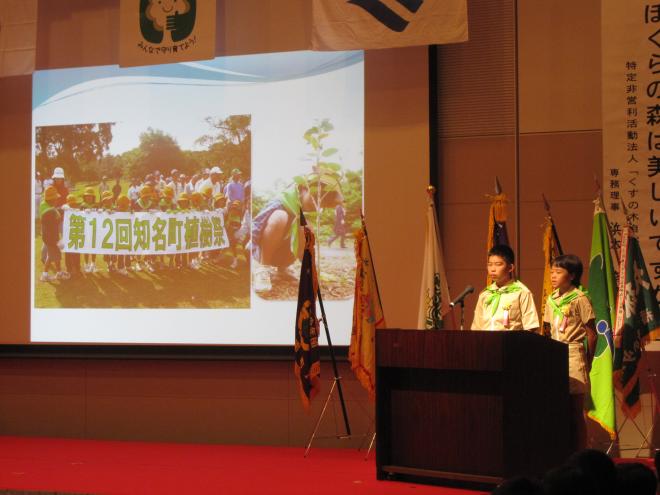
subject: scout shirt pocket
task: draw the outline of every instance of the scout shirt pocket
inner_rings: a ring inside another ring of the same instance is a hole
[[[519,305],[516,300],[512,302],[508,301],[502,306],[502,322],[504,327],[508,329],[520,329],[521,313]]]

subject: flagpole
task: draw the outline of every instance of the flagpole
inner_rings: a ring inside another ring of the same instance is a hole
[[[318,278],[317,276],[317,295],[318,301],[321,311],[322,320],[325,331],[329,352],[333,368],[333,383],[327,397],[323,408],[319,416],[314,429],[308,442],[304,455],[306,457],[310,449],[328,405],[330,399],[335,388],[337,388],[344,420],[347,438],[351,436],[350,426],[341,382],[341,378],[339,374],[336,359],[329,329]],[[304,227],[308,224],[301,208],[300,213],[300,226]]]
[[[620,267],[620,262],[619,253],[617,249],[613,246],[614,237],[609,220],[607,213],[600,183],[595,173],[594,174],[594,181],[596,186],[597,198],[600,202],[601,209],[602,209],[605,216],[609,237],[610,245],[610,251],[613,251],[618,267]],[[623,207],[625,213],[625,204]],[[627,215],[624,214],[627,221]]]
[[[361,224],[365,234],[365,238],[367,242],[368,250],[371,263],[374,274],[375,275],[376,271],[374,259],[372,254],[369,240],[368,233],[363,212],[361,210],[360,214],[361,220]],[[385,316],[384,310],[382,306],[382,299],[380,294],[378,281],[376,275],[374,278],[378,299],[381,303],[381,311],[384,320]]]
[[[557,246],[558,251],[560,255],[563,255],[563,250],[560,243],[557,230],[555,224],[554,220],[552,216],[549,203],[546,198],[542,192],[543,203],[544,201],[544,207],[549,218],[551,223],[552,231],[555,242]]]
[[[343,415],[346,432],[346,435],[351,436],[351,431],[341,384],[341,377],[339,376],[336,359],[327,322],[324,306],[320,289],[320,284],[317,290],[317,294],[322,316],[323,323],[327,340],[328,346],[333,368],[335,384],[337,384],[337,388]]]

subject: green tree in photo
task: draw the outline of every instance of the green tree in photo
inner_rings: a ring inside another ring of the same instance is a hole
[[[312,164],[312,172],[305,176],[298,176],[294,178],[295,182],[308,188],[315,199],[316,211],[307,219],[310,224],[314,223],[316,237],[320,241],[322,232],[321,221],[324,213],[321,204],[327,195],[341,193],[342,169],[340,164],[330,160],[338,153],[338,149],[333,147],[327,147],[325,142],[334,128],[329,119],[323,119],[310,128],[306,130],[303,136],[305,140],[312,149],[307,155]],[[320,261],[320,242],[316,242],[317,254],[317,265]],[[328,209],[325,216],[326,221],[330,213]]]
[[[100,160],[108,150],[112,139],[112,130],[113,122],[103,123],[45,126],[37,127],[35,139],[36,143],[36,169],[44,176],[49,176],[55,167],[63,167],[68,179],[74,181],[80,180],[83,174],[84,165]]]
[[[245,178],[250,176],[251,156],[251,115],[233,115],[223,119],[208,117],[205,120],[211,129],[213,133],[197,138],[196,143],[208,149],[209,166],[221,164],[223,171],[228,174],[232,169],[236,168],[240,170]]]
[[[186,162],[186,158],[183,152],[174,138],[160,130],[149,128],[140,135],[140,144],[135,154],[130,156],[131,160],[129,170],[131,177],[142,177],[157,170],[164,173],[174,168],[181,169]]]

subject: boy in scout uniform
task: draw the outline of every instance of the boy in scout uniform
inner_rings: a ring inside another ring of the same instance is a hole
[[[475,309],[475,313],[471,328],[473,330],[522,330],[537,331],[539,327],[538,316],[531,291],[521,282],[514,278],[514,254],[511,248],[505,245],[496,245],[488,252],[488,277],[493,282],[480,293]]]
[[[554,259],[551,268],[551,283],[554,291],[548,298],[545,309],[544,319],[544,329],[553,339],[568,345],[569,357],[569,392],[571,396],[571,428],[575,451],[586,448],[587,438],[586,425],[584,415],[584,396],[589,386],[588,376],[595,349],[597,337],[594,321],[595,317],[591,303],[585,291],[580,287],[580,280],[583,270],[582,262],[576,255],[562,255]],[[584,345],[585,336],[587,340],[587,350]]]

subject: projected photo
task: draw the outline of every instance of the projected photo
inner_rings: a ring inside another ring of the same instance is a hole
[[[338,330],[332,339],[341,345],[349,343],[354,277],[353,230],[358,227],[362,204],[364,148],[364,56],[359,52],[290,52],[219,58],[208,61],[125,68],[106,66],[36,71],[33,77],[33,136],[32,341],[50,342],[167,343],[263,345],[290,345],[300,269],[300,211],[316,234],[319,277],[329,319]],[[93,318],[93,326],[70,326],[70,322]]]
[[[250,136],[250,115],[236,115],[225,118],[207,116],[208,134],[200,135],[195,141],[202,150],[182,150],[175,139],[163,131],[149,127],[139,134],[138,146],[116,154],[109,153],[113,140],[113,132],[122,133],[122,122],[37,127],[35,131],[35,206],[38,212],[35,228],[35,266],[35,303],[35,307],[143,307],[147,308],[210,307],[249,307],[249,260],[244,247],[249,242]]]
[[[353,297],[355,266],[353,250],[352,232],[359,227],[362,202],[362,169],[348,168],[343,162],[340,149],[331,145],[335,128],[329,119],[323,119],[304,131],[302,136],[308,148],[306,155],[307,166],[299,168],[301,174],[296,176],[287,185],[283,179],[274,188],[256,193],[253,197],[253,230],[251,248],[255,263],[253,270],[254,287],[256,294],[265,299],[282,300],[297,299],[298,284],[304,239],[300,226],[300,210],[316,236],[316,258],[320,284],[325,300],[346,299]]]

